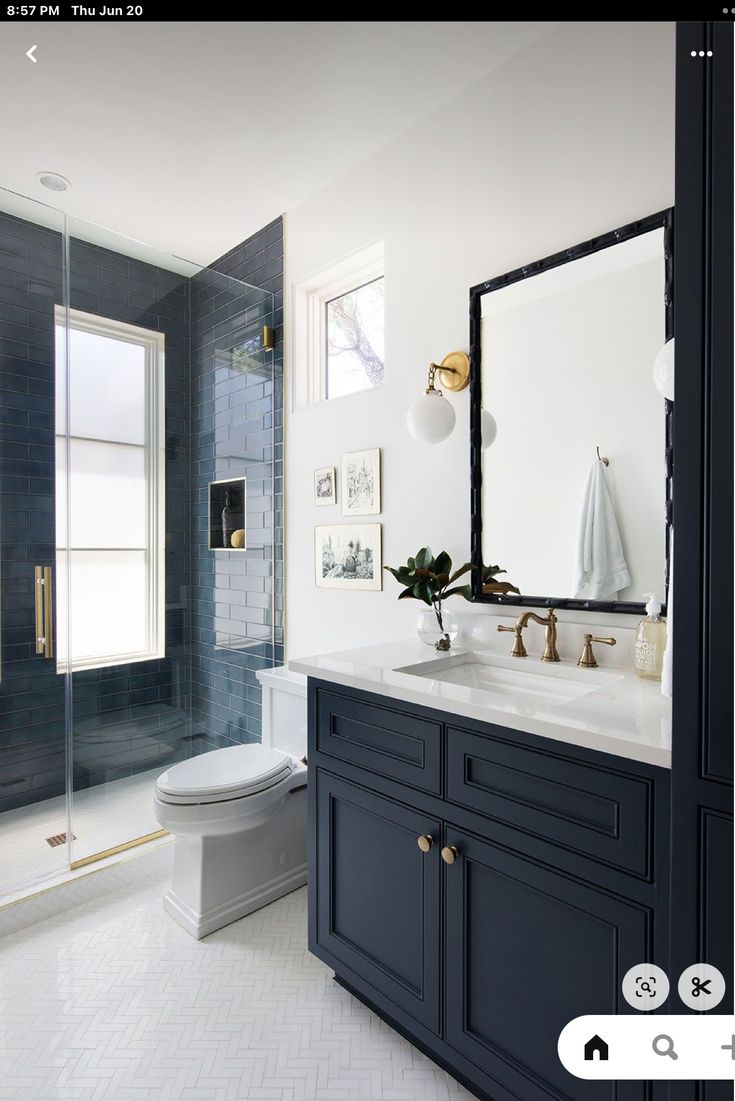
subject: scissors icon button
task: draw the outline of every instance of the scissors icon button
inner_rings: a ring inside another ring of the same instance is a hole
[[[715,1008],[722,1000],[726,991],[726,985],[724,977],[716,967],[701,962],[688,967],[681,975],[678,984],[678,992],[681,1000],[688,1008],[703,1012]]]

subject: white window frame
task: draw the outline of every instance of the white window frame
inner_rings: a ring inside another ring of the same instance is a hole
[[[143,550],[146,555],[148,599],[147,649],[143,651],[84,658],[70,661],[57,660],[57,672],[89,670],[165,658],[165,334],[109,318],[55,305],[55,325],[92,333],[116,340],[143,346],[145,350],[145,438],[144,442],[147,497],[146,546],[139,548],[105,548],[114,551]],[[66,553],[69,572],[69,622],[73,616],[71,582],[71,555],[74,549],[83,550],[91,548],[72,548],[71,533],[67,516],[67,547],[57,547],[57,555]],[[67,400],[67,432],[55,434],[60,439],[88,439],[92,437],[77,437],[69,433],[69,408]],[[71,480],[67,470],[67,487],[71,490]],[[100,606],[104,607],[104,594],[100,594]],[[57,507],[66,507],[66,502],[57,502]],[[57,577],[61,575],[57,560]],[[114,444],[121,441],[99,441]],[[99,621],[103,630],[103,615]]]
[[[384,246],[381,240],[355,251],[291,286],[291,362],[293,385],[292,404],[295,411],[320,402],[339,400],[363,394],[374,387],[327,399],[327,304],[332,300],[385,276]]]

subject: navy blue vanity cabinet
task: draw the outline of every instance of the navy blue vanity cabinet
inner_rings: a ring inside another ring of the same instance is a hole
[[[340,963],[433,1031],[439,1030],[440,922],[440,850],[436,843],[424,854],[417,846],[418,836],[439,840],[442,825],[431,817],[319,770],[316,781],[321,854],[317,869],[318,910],[316,940],[338,971]]]
[[[646,959],[666,966],[668,947],[668,853],[669,775],[664,770],[312,679],[309,683],[309,947],[334,970],[336,979],[483,1098],[513,1101],[645,1101],[660,1089],[641,1082],[583,1082],[568,1075],[557,1059],[556,1044],[563,1025],[580,1014],[628,1011],[619,988],[626,969]]]
[[[625,1010],[619,983],[626,970],[645,958],[650,936],[650,917],[644,909],[449,825],[445,840],[459,851],[456,860],[446,868],[446,997],[445,1040],[484,1073],[486,1091],[497,1097],[496,1083],[530,1101],[546,1101],[553,1096],[600,1101],[615,1096],[612,1083],[582,1081],[569,1076],[556,1057],[557,1039],[564,1023],[581,1014]],[[619,1083],[619,1098],[643,1098],[642,1083]]]

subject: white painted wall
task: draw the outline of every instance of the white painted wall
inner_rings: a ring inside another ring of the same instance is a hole
[[[473,284],[673,203],[674,28],[672,23],[564,23],[359,166],[286,215],[286,308],[290,285],[377,238],[386,242],[386,382],[381,388],[292,412],[286,416],[286,633],[289,658],[411,636],[419,606],[412,602],[397,603],[398,587],[387,573],[383,593],[316,590],[313,563],[313,525],[341,520],[340,507],[313,507],[312,474],[315,467],[339,464],[341,452],[378,446],[383,449],[384,562],[395,566],[425,543],[450,552],[460,563],[470,556],[468,392],[454,396],[458,425],[447,443],[429,449],[411,438],[405,428],[405,410],[425,385],[427,363],[468,344],[468,288]],[[286,385],[303,364],[288,355]]]

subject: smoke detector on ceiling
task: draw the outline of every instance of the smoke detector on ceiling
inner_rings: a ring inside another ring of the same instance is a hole
[[[53,172],[45,171],[37,174],[37,178],[41,185],[50,190],[56,192],[63,192],[67,190],[71,187],[70,181],[60,174]]]

